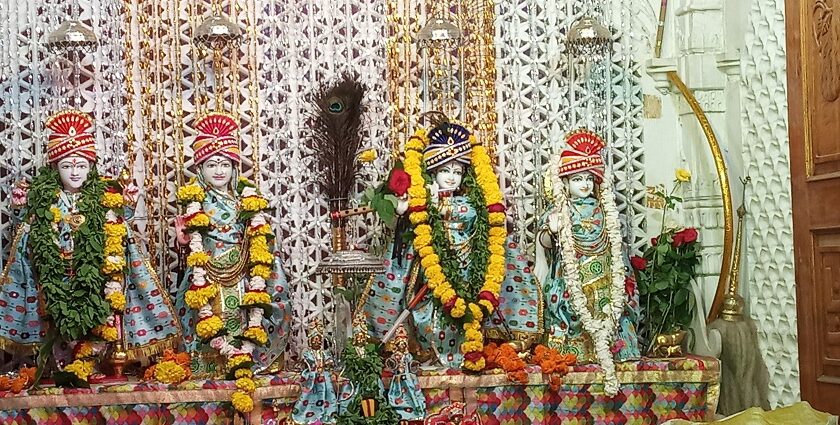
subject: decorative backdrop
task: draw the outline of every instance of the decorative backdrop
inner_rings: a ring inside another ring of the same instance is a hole
[[[0,230],[3,236],[2,259],[8,254],[10,191],[15,180],[34,177],[36,167],[43,163],[44,119],[62,106],[75,106],[94,115],[101,168],[110,174],[129,166],[146,194],[138,209],[137,221],[153,262],[171,285],[177,277],[178,253],[174,246],[172,219],[179,212],[174,201],[175,187],[192,176],[189,145],[194,135],[190,126],[198,113],[221,106],[240,117],[244,175],[256,179],[273,200],[286,270],[292,284],[295,313],[293,351],[303,340],[303,324],[317,314],[330,319],[329,281],[310,276],[319,260],[330,251],[327,200],[320,196],[307,127],[310,94],[320,85],[346,72],[356,72],[368,89],[364,146],[378,148],[381,157],[363,169],[360,183],[378,180],[417,121],[419,56],[412,42],[432,5],[418,0],[210,0],[40,0],[34,1],[0,0],[0,5],[0,112]],[[610,145],[620,207],[630,225],[627,240],[637,249],[644,241],[644,180],[638,47],[646,34],[630,32],[638,15],[632,0],[613,1],[605,10],[584,1],[503,0],[452,0],[433,4],[462,22],[470,47],[465,50],[470,95],[467,104],[467,122],[481,122],[482,140],[495,148],[516,236],[529,244],[535,220],[542,212],[542,168],[561,147],[564,133],[586,124],[602,132]],[[613,54],[589,70],[565,51],[565,33],[574,21],[587,12],[600,17],[614,32]],[[42,44],[47,34],[69,18],[77,18],[94,29],[102,44],[96,52],[85,56],[79,66],[46,52]],[[220,11],[239,25],[244,37],[238,47],[218,55],[193,45],[191,39],[197,25],[213,11]],[[355,219],[350,241],[376,246],[386,239],[382,228],[370,218]]]

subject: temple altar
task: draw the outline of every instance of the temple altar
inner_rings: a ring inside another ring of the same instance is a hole
[[[715,359],[692,356],[667,360],[652,359],[620,364],[617,373],[621,383],[619,395],[611,399],[603,394],[597,366],[576,366],[563,378],[563,383],[557,391],[551,391],[538,368],[528,368],[528,385],[511,384],[504,374],[467,375],[455,370],[420,371],[419,378],[429,413],[433,415],[453,402],[464,402],[468,413],[475,412],[483,424],[528,424],[545,425],[561,423],[630,424],[655,424],[671,419],[702,421],[712,417],[716,408],[719,391],[719,362]],[[104,423],[118,425],[141,424],[233,424],[235,415],[229,399],[236,387],[232,381],[193,380],[176,385],[137,383],[94,386],[89,389],[64,390],[52,388],[25,391],[20,394],[0,394],[0,424]],[[256,407],[247,417],[247,423],[280,424],[289,416],[300,391],[297,373],[260,377],[254,396]]]

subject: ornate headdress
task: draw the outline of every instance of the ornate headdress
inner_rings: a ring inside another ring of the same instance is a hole
[[[401,351],[406,351],[408,347],[408,336],[407,331],[404,325],[400,324],[396,330],[393,340],[389,341],[390,345],[390,349],[392,352]]]
[[[324,338],[324,325],[320,319],[315,319],[310,322],[310,326],[307,332],[308,339],[311,341],[315,336],[319,337]]]
[[[428,134],[429,140],[429,144],[424,150],[423,154],[427,169],[432,169],[452,160],[455,160],[466,165],[470,164],[470,158],[472,150],[470,136],[471,132],[461,125],[444,122],[432,129]]]
[[[215,155],[222,155],[237,163],[240,163],[240,150],[236,138],[233,134],[239,127],[238,123],[232,115],[222,112],[212,112],[197,119],[193,127],[199,132],[192,146],[194,153],[194,163],[199,164]]]
[[[596,180],[600,183],[603,179],[605,170],[603,159],[600,154],[605,145],[600,136],[586,129],[582,129],[569,133],[566,138],[566,142],[569,147],[563,150],[560,156],[560,167],[558,171],[559,176],[567,176],[585,171],[590,171],[596,176]]]
[[[48,118],[45,125],[53,132],[48,136],[47,151],[48,162],[53,164],[69,156],[78,155],[95,163],[97,157],[94,137],[89,131],[93,124],[93,119],[89,114],[73,109],[68,109],[57,112]]]

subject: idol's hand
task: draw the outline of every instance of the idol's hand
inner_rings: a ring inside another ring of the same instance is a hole
[[[176,238],[178,243],[182,245],[186,245],[190,243],[190,238],[185,231],[186,227],[186,224],[183,216],[176,216],[174,221],[174,225],[176,233]]]
[[[548,227],[551,233],[557,234],[559,230],[560,221],[559,212],[555,210],[549,214],[547,221]]]
[[[408,210],[409,202],[408,196],[409,195],[405,194],[403,196],[399,197],[397,202],[396,209],[396,213],[399,215],[403,215]]]
[[[432,203],[437,204],[439,203],[439,196],[440,188],[437,182],[432,182],[428,187],[429,190]]]

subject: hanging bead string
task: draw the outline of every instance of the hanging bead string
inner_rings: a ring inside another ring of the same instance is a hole
[[[260,96],[259,77],[259,68],[257,52],[258,48],[258,42],[256,28],[258,24],[258,19],[256,1],[252,0],[247,2],[246,23],[249,37],[248,52],[248,69],[251,128],[252,139],[251,137],[253,181],[257,188],[260,188],[261,176],[260,164],[261,150],[261,145],[260,109],[259,100]]]
[[[136,138],[134,132],[134,125],[135,113],[134,104],[135,96],[134,81],[133,77],[134,73],[133,48],[132,38],[133,38],[132,30],[135,20],[133,19],[134,9],[133,1],[129,0],[124,0],[123,3],[123,49],[123,57],[125,84],[125,90],[123,97],[126,110],[126,116],[124,117],[125,129],[125,136],[123,150],[126,156],[126,166],[132,174],[134,172],[135,150],[135,146]]]
[[[139,64],[142,84],[141,106],[142,138],[145,142],[142,153],[145,165],[144,189],[146,194],[147,224],[145,233],[149,239],[147,244],[150,258],[156,258],[157,248],[157,239],[153,217],[156,217],[157,203],[152,201],[157,197],[157,189],[155,185],[154,166],[154,159],[153,155],[155,147],[154,131],[153,102],[154,93],[156,88],[154,74],[151,66],[156,59],[152,44],[153,38],[152,25],[148,18],[153,7],[147,3],[145,7],[138,7],[143,4],[138,2],[137,15],[138,22],[142,32],[140,39],[141,52]]]
[[[230,94],[231,112],[237,121],[241,123],[240,110],[240,51],[240,39],[229,45],[230,56],[227,60],[231,83],[228,89]],[[232,22],[238,27],[240,27],[237,4],[237,0],[229,0],[229,9]],[[245,139],[243,136],[244,128],[240,126],[237,139],[240,148],[240,152],[246,152]],[[239,161],[240,175],[246,176],[248,171],[246,161]],[[222,91],[225,92],[225,86],[222,84]]]
[[[200,116],[205,114],[208,101],[206,82],[206,77],[204,71],[205,62],[203,56],[203,51],[192,42],[189,46],[192,62],[192,73],[191,73],[193,89],[193,100],[195,108],[195,115]],[[189,16],[191,31],[190,36],[190,40],[194,40],[195,34],[200,21],[201,13],[198,9],[198,4],[202,0],[187,0],[189,3]]]
[[[27,75],[29,90],[29,95],[26,100],[29,107],[30,123],[32,134],[30,143],[36,147],[36,152],[42,148],[43,134],[43,124],[45,120],[42,109],[46,100],[43,93],[43,76],[45,69],[44,61],[47,56],[43,54],[40,41],[45,33],[42,19],[50,19],[41,17],[37,2],[27,2],[26,21],[24,25],[28,32],[29,56],[29,71]],[[21,178],[23,163],[22,143],[14,143],[16,151],[15,158],[16,169],[15,174],[17,179]],[[33,167],[33,171],[37,168]]]
[[[168,203],[168,197],[167,171],[165,161],[166,157],[167,135],[164,119],[166,112],[166,99],[162,96],[166,89],[166,84],[163,80],[164,70],[164,65],[169,58],[163,44],[165,26],[163,19],[165,9],[162,2],[167,0],[154,0],[153,4],[155,20],[154,32],[155,66],[155,110],[154,114],[155,120],[155,154],[154,174],[159,179],[156,183],[158,187],[157,194],[158,204],[156,208],[157,215],[153,216],[155,223],[158,240],[162,248],[167,241],[168,227],[165,214]],[[166,250],[161,248],[158,257],[158,265],[164,268],[166,263]],[[173,83],[171,77],[167,84]]]
[[[170,80],[173,81],[172,108],[174,123],[172,144],[174,145],[175,157],[175,167],[174,171],[176,176],[177,187],[182,187],[185,183],[184,172],[184,137],[183,130],[184,126],[183,115],[183,94],[181,81],[183,77],[181,59],[181,40],[179,35],[170,37],[174,53],[170,58]],[[180,0],[168,0],[171,6],[168,10],[168,18],[169,28],[179,28],[180,16]]]

